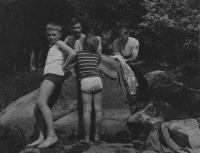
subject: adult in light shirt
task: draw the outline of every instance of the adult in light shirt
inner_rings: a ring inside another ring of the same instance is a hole
[[[121,28],[120,28],[118,32],[119,32],[118,37],[113,43],[113,52],[117,54],[119,54],[124,57],[125,61],[131,68],[135,74],[135,76],[139,85],[139,87],[143,102],[144,101],[148,101],[148,96],[147,92],[149,87],[148,84],[147,80],[146,80],[138,67],[136,66],[138,62],[139,45],[139,41],[135,38],[131,37],[129,37],[129,35],[131,31],[126,28],[127,27],[123,27]],[[132,97],[132,98],[136,100],[136,97]]]

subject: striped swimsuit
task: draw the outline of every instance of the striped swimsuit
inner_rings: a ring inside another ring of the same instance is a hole
[[[79,51],[78,53],[77,51],[77,59],[79,74],[78,78],[80,79],[78,80],[83,80],[81,79],[91,77],[98,76],[99,76],[98,67],[98,65],[100,61],[100,55],[97,53],[91,53],[83,51]]]

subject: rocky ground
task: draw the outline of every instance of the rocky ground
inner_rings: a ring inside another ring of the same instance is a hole
[[[87,153],[137,153],[137,150],[135,150],[133,144],[129,144],[115,143],[107,143],[103,142],[105,143],[97,144],[91,143],[90,145],[80,144],[81,143],[76,143],[72,145],[57,145],[57,146],[45,149],[42,149],[40,150],[36,148],[30,148],[20,152],[21,153],[84,153],[82,152]]]
[[[198,146],[200,146],[198,139],[200,137],[199,124],[198,120],[193,116],[192,118],[187,114],[183,114],[176,108],[181,108],[189,103],[198,104],[200,95],[199,87],[196,82],[200,82],[199,76],[191,79],[192,80],[185,79],[179,72],[172,72],[154,71],[145,75],[150,85],[150,102],[142,108],[136,114],[131,114],[128,104],[124,102],[124,98],[118,80],[109,79],[106,75],[101,74],[104,86],[103,109],[103,123],[101,133],[103,143],[86,145],[74,142],[78,134],[83,133],[81,125],[82,116],[81,107],[77,99],[76,80],[73,72],[70,72],[65,82],[57,103],[53,108],[54,125],[59,137],[59,144],[50,148],[40,150],[36,148],[28,148],[20,152],[21,153],[81,153],[137,153],[145,150],[147,151],[142,153],[155,153],[156,147],[160,145],[160,138],[164,136],[167,140],[168,135],[160,136],[163,127],[170,129],[167,133],[174,133],[175,139],[171,139],[180,147],[175,147],[174,150],[189,149],[196,153],[195,150],[198,150]],[[18,124],[23,131],[26,131],[26,138],[27,142],[33,141],[37,136],[38,132],[35,123],[34,113],[35,105],[38,94],[38,90],[36,90],[31,93],[20,98],[12,103],[4,110],[0,114],[0,121],[1,125]],[[199,109],[199,104],[195,106]],[[161,151],[162,149],[160,151],[157,147],[157,152]],[[183,134],[186,139],[183,139]],[[74,143],[69,144],[70,141]],[[187,83],[190,86],[186,86]]]

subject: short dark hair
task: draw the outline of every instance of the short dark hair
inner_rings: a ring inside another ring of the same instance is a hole
[[[124,26],[120,28],[119,27],[118,34],[119,36],[123,31],[126,36],[128,33],[128,31],[126,27]]]
[[[46,30],[58,30],[56,31],[61,32],[61,28],[62,30],[61,26],[62,28],[61,24],[53,22],[49,23],[46,27]]]
[[[82,27],[81,21],[80,21],[77,19],[73,19],[70,24],[71,26],[72,27],[77,24],[79,23],[81,26]]]
[[[111,30],[104,30],[100,35],[100,37],[105,37],[109,39],[109,37],[110,39],[112,34]]]

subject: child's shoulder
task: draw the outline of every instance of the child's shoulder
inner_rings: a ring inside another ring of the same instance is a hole
[[[58,49],[64,48],[62,47],[66,45],[62,40],[58,40],[55,45],[55,47],[56,45]]]
[[[64,44],[65,43],[61,40],[58,40],[56,43],[57,46]]]

